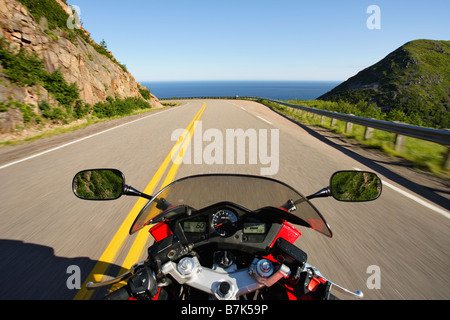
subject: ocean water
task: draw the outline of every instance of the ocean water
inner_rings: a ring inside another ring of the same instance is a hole
[[[341,82],[331,81],[172,81],[166,81],[162,82],[141,82],[141,84],[149,89],[154,95],[160,99],[172,98],[209,97],[257,97],[281,100],[292,100],[296,99],[303,100],[313,100],[337,86]]]

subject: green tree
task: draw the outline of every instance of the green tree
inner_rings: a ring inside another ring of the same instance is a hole
[[[103,38],[102,41],[98,44],[106,50],[108,50],[107,44],[105,40]]]

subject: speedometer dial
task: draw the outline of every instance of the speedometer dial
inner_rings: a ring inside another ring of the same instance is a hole
[[[223,209],[215,213],[212,218],[212,226],[219,235],[223,237],[231,236],[236,231],[237,227],[238,218],[233,211],[227,209]]]

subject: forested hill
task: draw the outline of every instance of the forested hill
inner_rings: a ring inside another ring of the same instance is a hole
[[[425,127],[450,128],[450,41],[416,40],[407,43],[391,53],[377,63],[363,70],[327,93],[318,98],[320,100],[337,101],[341,100],[353,103],[364,101],[368,103],[373,103],[384,112],[388,112],[394,109],[401,111],[408,117],[408,122],[419,123]]]

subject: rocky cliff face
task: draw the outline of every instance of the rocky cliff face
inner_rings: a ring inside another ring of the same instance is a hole
[[[80,100],[92,105],[96,103],[105,101],[108,96],[115,97],[122,99],[132,97],[143,98],[139,90],[140,86],[135,80],[133,76],[111,58],[100,53],[85,39],[89,37],[87,32],[83,30],[86,36],[81,38],[79,34],[73,32],[69,34],[60,28],[49,29],[46,19],[42,18],[38,21],[21,3],[15,0],[0,0],[0,39],[3,38],[12,52],[17,52],[22,48],[37,55],[41,59],[43,59],[45,68],[49,73],[59,70],[68,84],[75,83],[79,90]],[[31,86],[19,86],[10,82],[3,72],[0,64],[0,101],[5,101],[9,99],[36,106],[43,101],[56,102],[42,86],[38,84]],[[158,99],[151,94],[148,102],[154,107],[160,107]],[[71,9],[62,1],[55,0],[68,14],[72,15]]]

